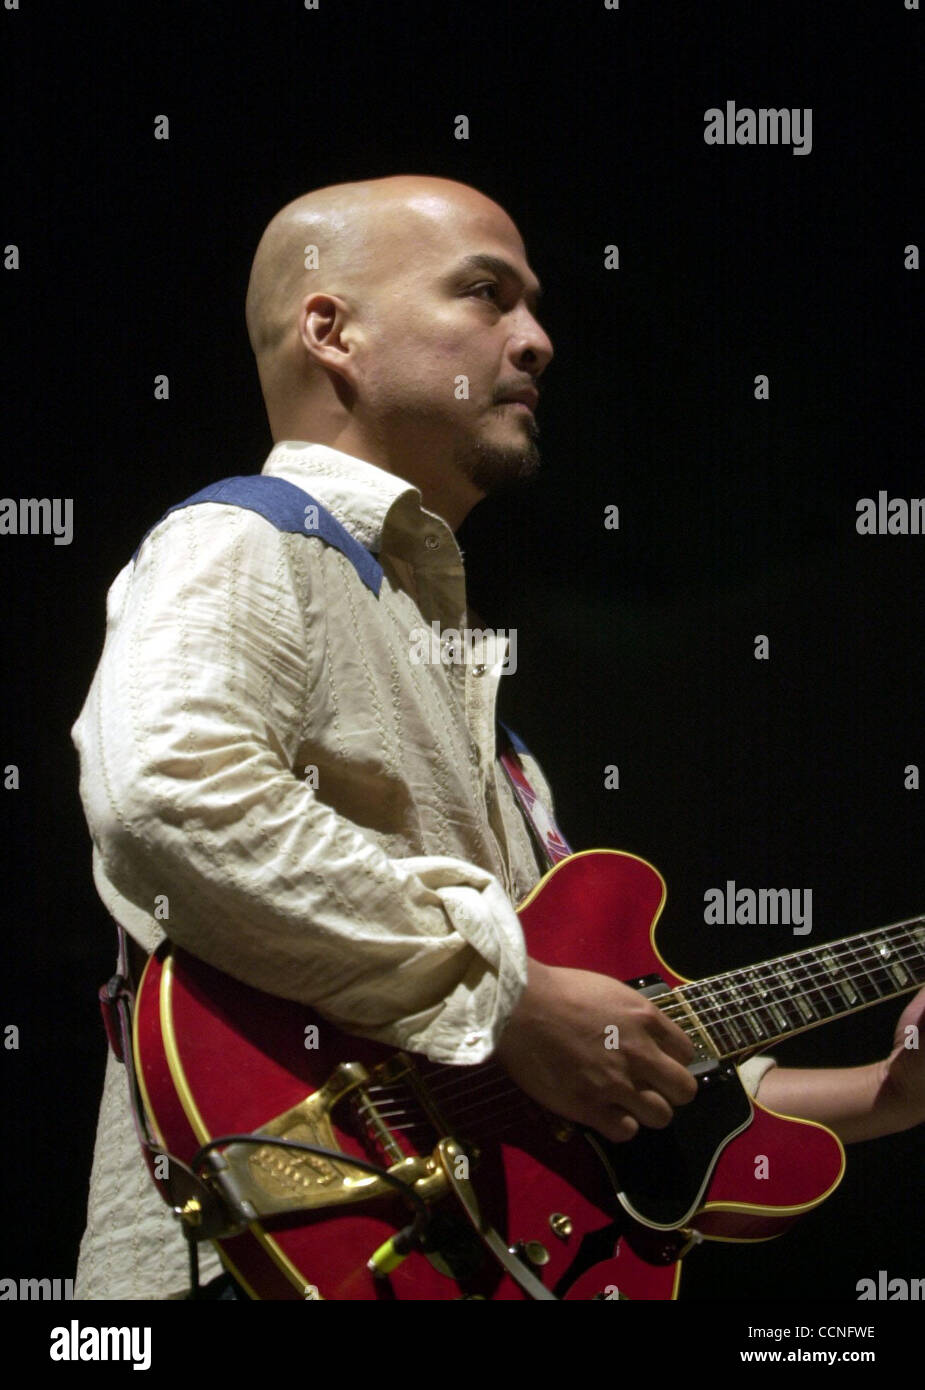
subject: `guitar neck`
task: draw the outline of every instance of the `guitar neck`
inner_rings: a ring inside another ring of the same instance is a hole
[[[731,1058],[762,1049],[783,1039],[911,991],[925,983],[925,916],[919,916],[876,930],[802,950],[675,988],[667,998],[665,1011],[694,1038],[705,1036],[718,1057]]]

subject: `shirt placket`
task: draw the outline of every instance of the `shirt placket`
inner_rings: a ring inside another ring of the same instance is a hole
[[[466,676],[466,710],[467,720],[478,751],[479,761],[480,789],[505,872],[505,890],[511,900],[515,898],[509,842],[498,795],[495,753],[496,706],[500,681],[508,650],[508,639],[490,631],[481,638],[477,646],[467,647]]]
[[[447,664],[446,671],[457,692],[475,754],[479,796],[495,843],[502,882],[506,893],[513,902],[515,894],[510,859],[510,849],[497,791],[495,757],[495,713],[501,670],[507,655],[508,639],[491,632],[482,635],[474,651],[467,623],[467,606],[462,559],[457,544],[448,527],[425,527],[422,541],[423,553],[418,578],[419,599],[428,621],[436,616],[442,632],[449,628],[460,631],[463,641],[461,659]]]

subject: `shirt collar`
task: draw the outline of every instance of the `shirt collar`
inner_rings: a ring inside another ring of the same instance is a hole
[[[325,445],[303,441],[285,440],[276,443],[261,470],[263,474],[283,477],[306,491],[333,514],[364,547],[377,554],[383,549],[383,534],[387,522],[401,534],[425,528],[432,530],[435,524],[443,526],[453,536],[446,523],[421,507],[421,495],[419,489],[391,472]]]

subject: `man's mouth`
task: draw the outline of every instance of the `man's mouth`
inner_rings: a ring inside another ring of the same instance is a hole
[[[539,396],[535,388],[527,387],[516,392],[510,393],[501,399],[500,404],[509,405],[517,405],[526,410],[532,415],[535,411]]]

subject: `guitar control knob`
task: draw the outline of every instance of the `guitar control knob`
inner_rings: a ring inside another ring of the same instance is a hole
[[[518,1242],[513,1248],[513,1252],[526,1262],[533,1266],[538,1268],[547,1264],[550,1259],[549,1252],[543,1244],[536,1240]]]
[[[556,1212],[551,1214],[549,1218],[549,1224],[555,1235],[560,1239],[564,1241],[568,1239],[572,1233],[573,1225],[571,1218],[564,1214]]]

